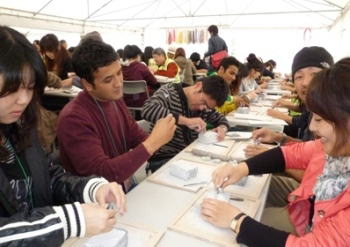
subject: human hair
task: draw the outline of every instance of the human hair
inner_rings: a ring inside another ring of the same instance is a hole
[[[190,57],[190,61],[191,60],[194,62],[198,62],[201,58],[200,59],[200,54],[196,52],[193,52]]]
[[[209,96],[214,100],[215,100],[218,107],[222,106],[226,100],[229,93],[229,88],[227,84],[222,77],[216,75],[214,76],[207,77],[202,80],[202,87],[203,93],[207,94]]]
[[[125,59],[124,54],[124,49],[121,49],[121,48],[116,51],[116,52],[118,56],[118,58],[124,60]]]
[[[84,79],[91,84],[94,85],[94,78],[93,73],[98,70],[98,68],[107,66],[117,60],[117,55],[115,51],[112,46],[103,42],[94,40],[87,40],[77,47],[76,48],[73,54],[72,59],[73,68],[75,72],[79,77]]]
[[[103,41],[102,37],[100,33],[96,31],[91,31],[93,32],[90,32],[81,37],[81,39],[79,45],[80,45],[86,41],[89,40],[93,40],[103,42]]]
[[[242,63],[240,63],[238,69],[239,67],[239,70],[234,81],[230,84],[230,91],[232,95],[237,95],[239,93],[239,89],[243,78],[247,77],[249,73],[248,69],[246,65]]]
[[[264,68],[264,64],[255,56],[256,55],[252,53],[247,57],[247,61],[246,65],[249,71],[253,69],[257,71],[262,72]]]
[[[138,55],[142,55],[142,52],[140,48],[136,45],[126,45],[124,48],[124,58],[127,59],[132,59],[137,58]]]
[[[223,58],[220,63],[219,68],[222,67],[224,70],[225,72],[231,65],[232,67],[232,65],[237,67],[238,69],[241,63],[236,59],[236,58],[232,56],[228,56],[228,57]]]
[[[210,25],[208,28],[208,32],[214,34],[212,35],[217,35],[218,33],[218,27],[215,25]]]
[[[68,50],[69,53],[73,54],[74,52],[76,47],[69,47]]]
[[[34,39],[33,44],[37,45],[41,45],[40,44],[39,40],[35,40]]]
[[[159,47],[157,48],[156,48],[152,51],[152,55],[162,55],[166,57],[166,53],[165,53],[164,49],[163,49]]]
[[[58,42],[62,45],[65,44],[67,44],[66,40],[63,39]]]
[[[186,58],[186,54],[184,49],[180,47],[176,49],[174,57],[175,58],[179,57],[177,56],[182,56]]]
[[[44,36],[43,36],[41,40],[40,41],[40,47],[41,51],[44,56],[45,63],[48,71],[52,71],[56,68],[56,72],[58,76],[62,79],[66,79],[67,77],[66,71],[65,68],[66,64],[69,59],[69,55],[65,47],[60,44],[56,35],[52,34],[48,34]],[[45,52],[50,52],[54,53],[55,57],[54,59],[50,59],[49,57],[45,55]]]
[[[0,26],[0,74],[3,80],[3,85],[0,92],[0,97],[5,97],[10,94],[14,93],[22,86],[25,81],[29,82],[28,86],[33,87],[33,96],[30,102],[17,122],[13,124],[7,125],[0,123],[0,134],[1,140],[8,131],[11,133],[11,140],[17,152],[20,152],[30,145],[30,139],[31,131],[36,125],[37,121],[38,103],[38,99],[43,93],[47,79],[47,74],[45,66],[39,54],[25,36],[11,28],[4,26]],[[0,141],[0,160],[2,161],[7,159],[9,154],[2,141]],[[30,78],[24,78],[29,74],[25,72],[29,69]]]
[[[321,71],[314,76],[309,85],[306,100],[307,107],[312,112],[320,116],[325,120],[328,121],[334,125],[336,136],[336,142],[331,153],[336,156],[341,149],[345,146],[350,147],[349,141],[350,131],[349,125],[350,115],[350,57],[342,59],[329,68]]]
[[[273,68],[278,64],[273,60],[271,59],[266,62],[267,63],[271,64]]]
[[[150,57],[151,59],[152,57],[153,47],[149,46],[146,46],[143,53],[142,57],[142,61],[145,62],[146,65],[148,65]]]

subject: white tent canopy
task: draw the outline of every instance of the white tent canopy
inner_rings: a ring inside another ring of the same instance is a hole
[[[337,57],[342,57],[350,54],[350,49],[345,44],[350,42],[349,19],[350,0],[250,0],[135,0],[131,1],[105,0],[36,0],[32,1],[24,0],[0,0],[0,23],[14,27],[27,34],[28,39],[39,38],[46,33],[54,31],[60,38],[68,40],[71,45],[75,45],[79,41],[80,35],[93,30],[100,31],[106,41],[118,48],[131,43],[136,44],[143,47],[147,45],[167,47],[166,40],[166,30],[171,29],[205,29],[212,24],[219,25],[220,34],[227,42],[231,53],[243,61],[250,51],[265,59],[275,58],[283,71],[289,71],[290,61],[297,50],[306,45],[320,45],[326,47]],[[176,43],[172,45],[185,47],[188,53],[195,51],[203,53],[207,47],[206,43],[192,45]]]
[[[20,23],[22,17],[27,20],[45,20],[56,21],[62,24],[69,23],[81,26],[82,30],[85,25],[132,29],[163,28],[190,27],[205,27],[213,23],[230,28],[303,28],[307,27],[312,28],[329,27],[333,25],[338,17],[342,15],[348,4],[349,0],[268,0],[264,1],[252,0],[171,0],[138,0],[128,1],[106,0],[37,0],[33,1],[21,0],[1,0],[0,5],[2,9],[1,15],[16,16]]]

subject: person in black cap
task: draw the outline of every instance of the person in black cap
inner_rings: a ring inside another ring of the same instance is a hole
[[[279,118],[284,120],[292,126],[294,126],[299,129],[298,139],[286,136],[282,133],[278,133],[264,128],[258,130],[253,133],[253,138],[259,138],[263,142],[267,142],[271,143],[276,142],[282,144],[289,141],[295,141],[300,140],[305,141],[313,139],[312,134],[308,128],[310,114],[305,105],[306,96],[307,90],[311,80],[315,74],[323,69],[328,68],[334,64],[333,58],[329,52],[325,48],[316,46],[305,47],[298,52],[293,59],[292,68],[292,77],[299,97],[302,103],[301,106],[302,115],[293,117],[273,109],[268,109],[268,114],[274,117]],[[254,154],[253,149],[251,154]]]
[[[281,115],[286,115],[286,117],[290,118],[290,127],[299,129],[299,139],[293,138],[283,133],[277,132],[264,128],[259,129],[253,132],[253,138],[259,140],[264,143],[278,143],[281,145],[291,142],[304,141],[308,141],[314,139],[313,135],[308,127],[310,122],[311,116],[310,112],[305,106],[306,96],[307,90],[312,79],[316,73],[333,65],[334,63],[332,56],[327,50],[322,47],[312,46],[314,47],[305,47],[298,52],[293,59],[292,68],[292,78],[294,82],[300,99],[302,103],[301,108],[302,115],[293,117],[275,110],[270,109],[269,112],[275,112]],[[270,190],[275,192],[269,194],[274,195],[273,198],[268,201],[272,201],[271,205],[267,202],[267,207],[272,207],[277,204],[288,203],[286,196],[287,195],[298,186],[304,174],[304,172],[300,170],[286,170],[286,173],[293,178],[289,178],[284,176],[273,176],[271,181]],[[246,156],[249,157],[255,156],[268,150],[269,149],[262,145],[248,145],[245,150]]]
[[[333,65],[334,63],[332,56],[327,50],[322,47],[312,46],[314,47],[305,47],[298,52],[293,59],[292,68],[292,78],[296,87],[298,95],[302,103],[301,107],[302,113],[300,116],[291,117],[291,122],[290,126],[299,128],[299,139],[296,139],[279,132],[275,132],[266,128],[259,129],[253,132],[253,139],[258,139],[264,143],[278,143],[281,145],[292,142],[308,141],[314,139],[313,135],[309,129],[309,124],[312,116],[308,109],[305,106],[307,92],[309,85],[315,74]],[[298,187],[299,183],[302,179],[304,174],[304,170],[288,169],[285,172],[288,176],[273,175],[270,184],[269,193],[262,221],[270,225],[275,225],[276,215],[276,206],[280,211],[280,207],[286,206],[288,202],[287,198],[288,194]],[[247,157],[255,156],[268,150],[269,149],[261,145],[248,145],[245,151]],[[270,111],[276,111],[271,109]]]

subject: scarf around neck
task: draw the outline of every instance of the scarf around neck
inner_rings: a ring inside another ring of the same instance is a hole
[[[315,185],[314,190],[316,200],[326,200],[333,199],[345,190],[348,186],[350,179],[350,156],[333,157],[326,155],[325,159],[327,160],[322,173],[318,179]]]

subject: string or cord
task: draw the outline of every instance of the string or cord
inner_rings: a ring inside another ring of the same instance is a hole
[[[112,143],[114,155],[115,156],[119,155],[119,153],[117,149],[116,144],[114,139],[109,125],[107,119],[106,115],[101,106],[97,100],[93,98],[93,99],[97,106],[103,118],[105,126],[106,126],[108,132],[109,138]],[[126,142],[124,133],[124,129],[119,117],[117,117],[120,125],[122,134],[124,150],[126,153],[127,149]],[[114,101],[113,102],[114,108],[118,116],[119,112]]]
[[[18,157],[16,153],[15,152],[15,156],[17,163],[18,163],[23,175],[25,179],[25,183],[28,189],[28,192],[30,204],[32,208],[34,208],[33,205],[32,191],[31,188],[29,181],[29,177],[26,172],[19,157]]]

